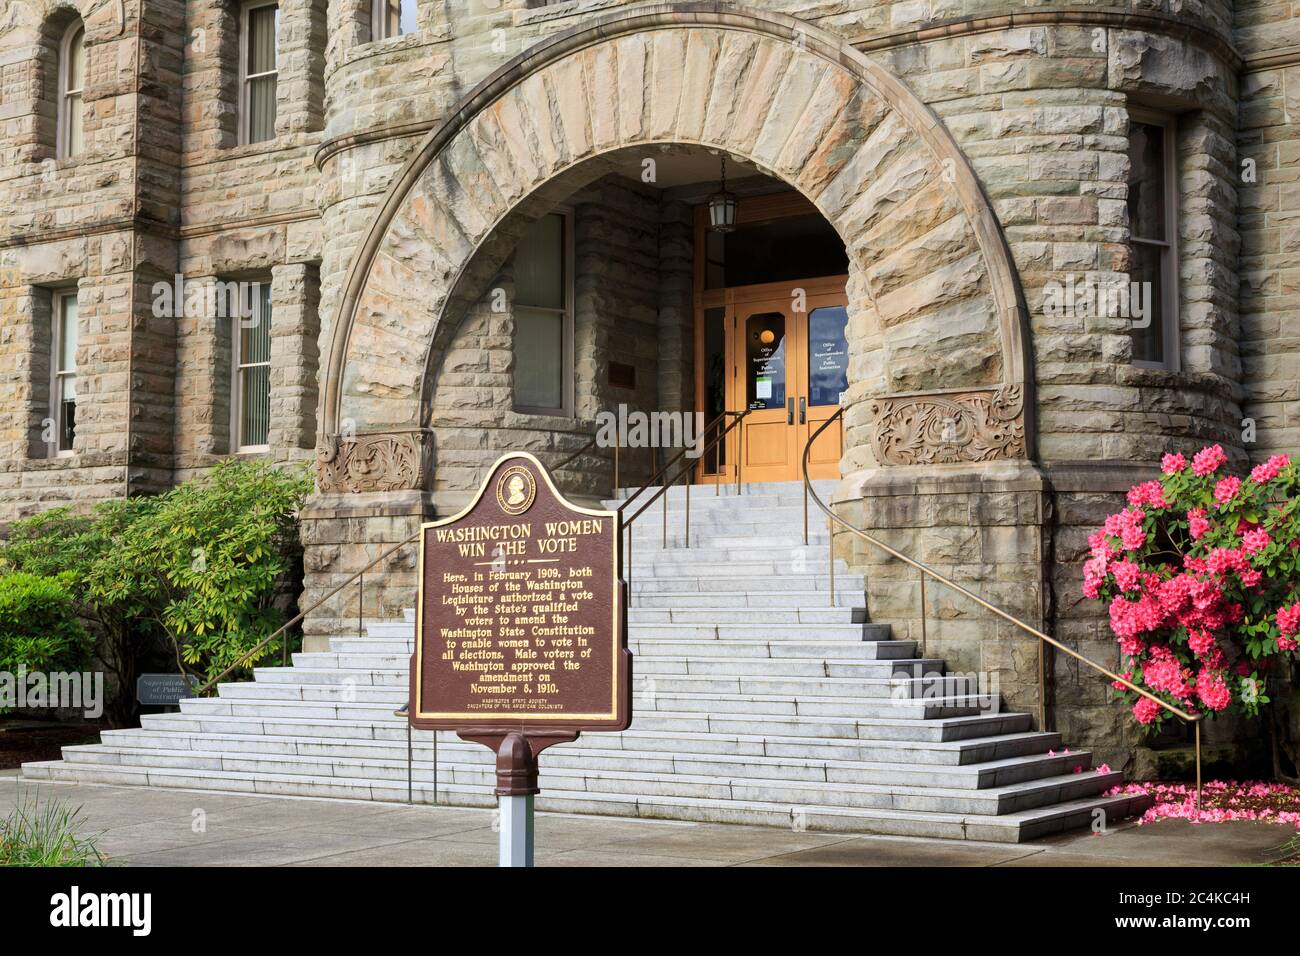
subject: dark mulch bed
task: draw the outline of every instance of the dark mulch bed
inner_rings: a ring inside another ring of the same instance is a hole
[[[15,769],[25,762],[53,760],[61,759],[61,746],[80,744],[97,743],[104,725],[96,723],[69,724],[52,722],[47,724],[31,721],[0,721],[0,770]]]

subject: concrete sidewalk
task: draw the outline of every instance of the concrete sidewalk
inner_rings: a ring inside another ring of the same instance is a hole
[[[497,836],[491,811],[170,790],[27,782],[10,773],[0,776],[0,818],[20,800],[61,800],[82,808],[85,835],[99,834],[97,845],[113,865],[205,866],[486,866],[495,865]],[[1193,826],[1179,820],[1138,827],[1129,821],[1098,837],[1083,831],[1023,845],[802,832],[756,827],[542,814],[537,817],[536,856],[538,866],[1168,866],[1257,864],[1271,862],[1295,831],[1283,826],[1247,823]]]

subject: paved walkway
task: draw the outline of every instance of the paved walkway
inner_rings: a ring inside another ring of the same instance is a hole
[[[495,865],[496,842],[492,811],[153,789],[25,782],[10,772],[0,776],[0,816],[7,816],[17,801],[59,799],[82,808],[85,834],[99,834],[98,847],[116,865],[218,866],[227,865],[310,866]],[[1240,823],[1194,826],[1178,820],[1137,827],[1129,822],[1100,837],[1084,831],[1023,845],[798,832],[770,828],[548,814],[539,814],[536,826],[536,859],[538,866],[712,866],[735,865],[818,866],[1168,866],[1257,864],[1272,861],[1293,830],[1275,825]]]

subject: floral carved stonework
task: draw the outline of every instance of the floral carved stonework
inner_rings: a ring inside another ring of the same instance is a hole
[[[1015,385],[986,390],[877,399],[869,405],[874,422],[873,440],[877,457],[882,464],[908,465],[977,462],[1024,458],[1026,454],[1022,386]]]
[[[321,493],[342,492],[386,492],[421,488],[428,469],[427,457],[431,444],[424,432],[401,432],[356,435],[348,437],[329,436],[317,450],[317,483]]]

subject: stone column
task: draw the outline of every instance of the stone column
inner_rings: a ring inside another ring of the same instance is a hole
[[[692,293],[694,272],[693,225],[692,207],[685,203],[672,201],[662,204],[659,223],[658,382],[659,405],[661,409],[694,410],[694,307]]]
[[[270,388],[271,394],[269,442],[272,455],[278,463],[309,458],[316,442],[316,416],[320,286],[318,266],[302,263],[275,266],[272,270],[272,307]]]
[[[175,323],[177,329],[175,411],[175,444],[179,477],[184,477],[186,472],[211,464],[216,457],[231,452],[231,407],[230,403],[232,342],[232,319],[220,317],[206,307],[196,310],[185,310],[183,301],[177,304]],[[186,278],[187,287],[212,288],[220,280],[215,276],[196,276]]]
[[[277,88],[276,134],[281,135],[319,130],[324,127],[324,81],[327,19],[326,0],[280,0],[279,70]]]

